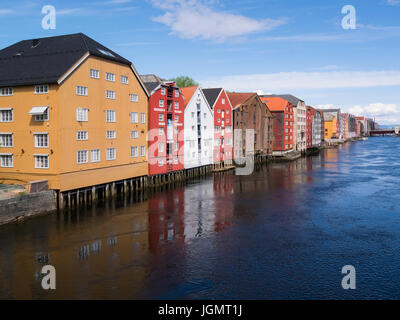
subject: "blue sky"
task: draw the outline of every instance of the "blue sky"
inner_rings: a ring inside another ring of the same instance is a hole
[[[400,78],[400,0],[350,0],[346,1],[276,0],[124,0],[14,1],[2,0],[0,11],[0,48],[5,47],[20,40],[80,32],[84,33],[131,60],[140,73],[154,73],[166,78],[178,75],[189,75],[205,86],[223,86],[227,89],[238,91],[257,91],[261,93],[291,93],[300,97],[314,107],[337,106],[353,113],[374,117],[382,124],[400,124],[400,104],[399,100]],[[41,26],[43,16],[41,12],[43,5],[52,5],[57,9],[56,30],[43,30]],[[355,31],[342,29],[342,7],[346,5],[352,5],[356,10],[357,23]]]

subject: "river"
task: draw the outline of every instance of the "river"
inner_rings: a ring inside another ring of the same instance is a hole
[[[263,167],[250,176],[239,176],[229,173],[201,179],[137,199],[119,199],[67,213],[61,213],[35,218],[22,223],[0,227],[0,299],[263,299],[400,299],[400,138],[384,137],[346,144],[336,149],[329,149],[316,156],[301,159],[292,163],[275,163]],[[41,268],[49,263],[56,268],[56,291],[46,291],[41,288]],[[346,264],[356,267],[357,290],[343,290],[341,270]]]

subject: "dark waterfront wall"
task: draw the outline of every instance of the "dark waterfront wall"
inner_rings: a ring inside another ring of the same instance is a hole
[[[14,222],[23,219],[51,212],[57,209],[56,197],[54,191],[46,191],[44,192],[29,194],[13,198],[0,201],[0,225]]]

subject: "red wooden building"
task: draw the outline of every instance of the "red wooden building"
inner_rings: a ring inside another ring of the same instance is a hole
[[[262,101],[266,104],[268,108],[271,112],[273,117],[273,155],[283,155],[290,152],[295,150],[294,140],[293,140],[295,132],[294,129],[294,108],[292,104],[288,101],[280,97],[260,97]]]
[[[184,98],[182,93],[174,82],[163,80],[155,75],[142,75],[142,79],[150,95],[149,102],[149,143],[148,150],[149,176],[164,174],[184,170],[184,132]]]
[[[219,168],[232,164],[233,154],[233,115],[232,106],[228,97],[224,89],[222,88],[213,88],[209,89],[202,89],[203,92],[210,106],[214,113],[214,167]]]

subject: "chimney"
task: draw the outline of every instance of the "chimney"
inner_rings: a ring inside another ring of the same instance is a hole
[[[33,48],[37,47],[40,43],[40,40],[39,39],[36,39],[32,40],[32,48]]]

